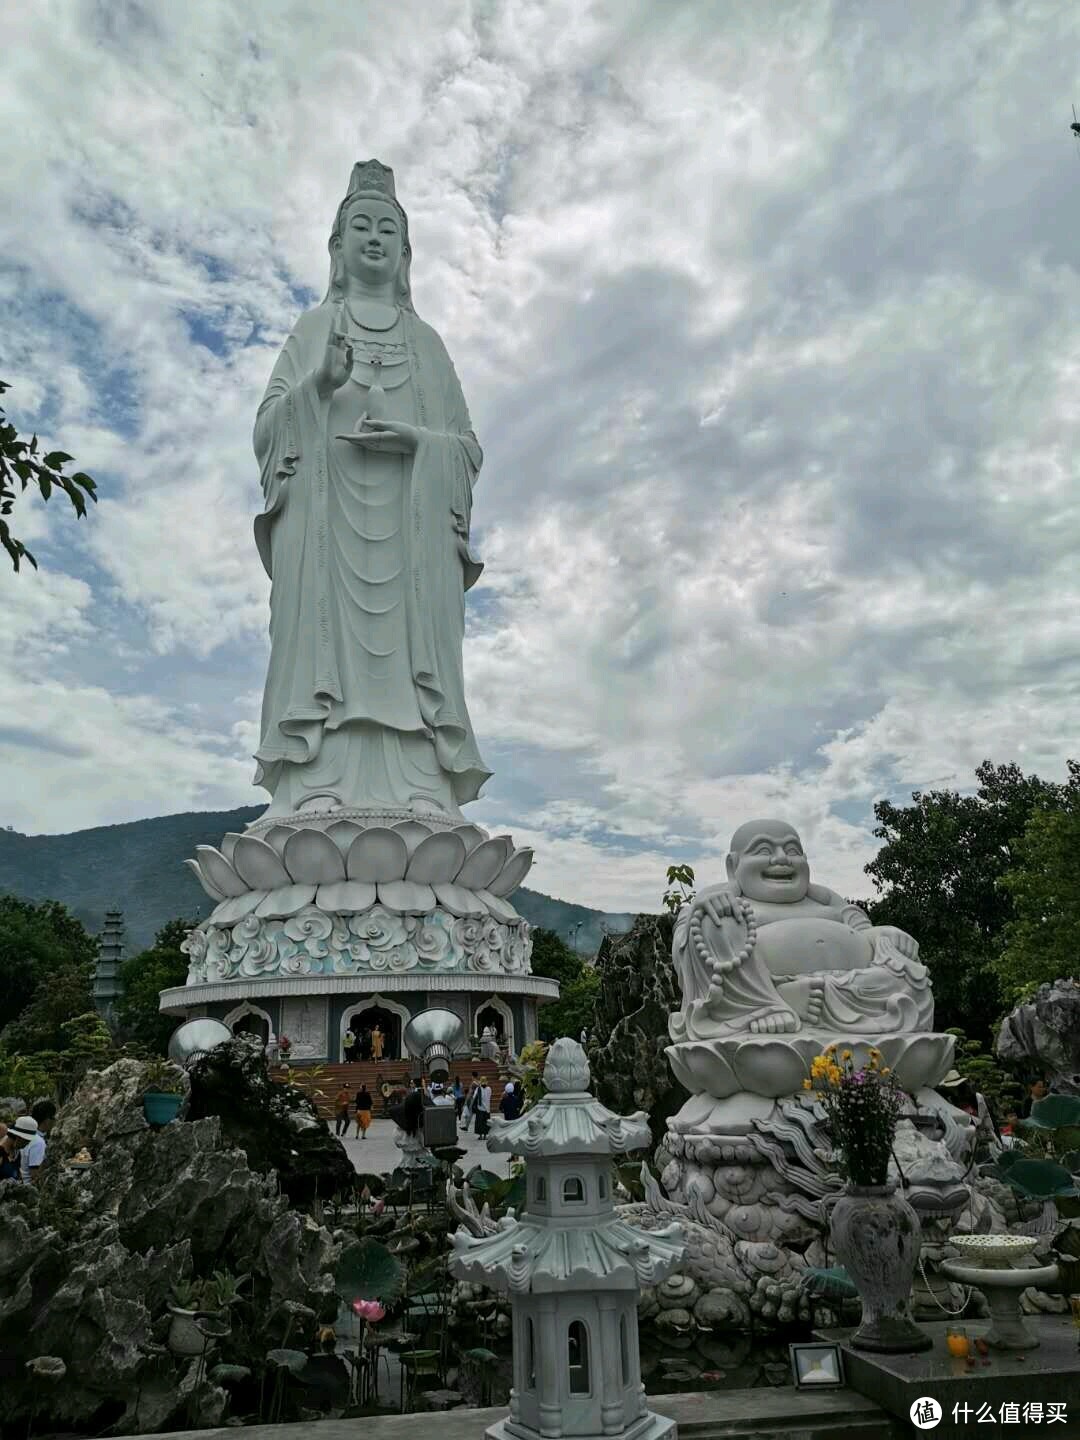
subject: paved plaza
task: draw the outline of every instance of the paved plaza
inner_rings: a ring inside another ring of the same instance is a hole
[[[400,1163],[401,1155],[393,1140],[396,1127],[389,1119],[375,1118],[365,1140],[355,1139],[355,1124],[350,1120],[348,1137],[342,1137],[346,1150],[356,1169],[361,1172],[388,1174]],[[478,1163],[496,1175],[505,1176],[509,1173],[507,1156],[490,1154],[484,1141],[478,1140],[471,1130],[467,1132],[459,1132],[458,1146],[467,1150],[467,1155],[460,1163],[465,1173]]]

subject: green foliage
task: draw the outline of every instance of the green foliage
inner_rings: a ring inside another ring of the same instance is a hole
[[[1015,1153],[1006,1151],[995,1167],[997,1177],[1019,1194],[1029,1199],[1043,1199],[1075,1196],[1079,1193],[1069,1171],[1063,1166],[1047,1159],[1015,1158]]]
[[[1020,1123],[1025,1127],[1034,1127],[1038,1129],[1055,1131],[1073,1127],[1080,1127],[1080,1096],[1051,1094],[1034,1101],[1028,1118]]]
[[[543,1076],[548,1046],[543,1040],[536,1040],[523,1047],[518,1057],[518,1072],[516,1079],[523,1086],[526,1108],[536,1104],[546,1093],[546,1085]]]
[[[493,1191],[502,1183],[501,1178],[493,1172],[486,1171],[482,1166],[476,1165],[465,1177],[465,1182],[473,1192],[482,1193]]]
[[[954,791],[914,792],[910,806],[898,807],[885,800],[875,804],[876,837],[885,843],[866,869],[882,895],[868,906],[873,923],[895,925],[919,939],[922,959],[930,969],[939,1028],[962,1023],[968,1035],[988,1044],[995,1024],[1009,1006],[997,970],[1008,924],[1014,917],[1013,897],[999,881],[1018,864],[1021,840],[1033,813],[1044,808],[1060,808],[1065,787],[1023,774],[1015,764],[996,767],[988,760],[977,768],[979,787],[975,795],[963,796]]]
[[[57,1071],[55,1063],[46,1063],[53,1057],[13,1055],[0,1050],[0,1094],[23,1097],[30,1103],[35,1097],[53,1097],[59,1088]]]
[[[98,943],[63,905],[51,900],[37,902],[20,899],[13,895],[2,895],[0,899],[0,986],[7,1018],[18,1017],[36,996],[43,980],[72,969],[83,970],[89,975],[97,955]]]
[[[1080,762],[1068,761],[1069,778],[1056,803],[1033,810],[1017,846],[1014,864],[1000,879],[1000,889],[1010,898],[1014,912],[1004,928],[1004,946],[994,966],[1009,1004],[1020,1003],[1037,985],[1080,974],[1080,882],[1075,861],[1080,849]]]
[[[826,1301],[841,1302],[858,1298],[858,1290],[842,1266],[824,1268],[820,1267],[808,1267],[802,1274],[801,1287],[804,1293],[811,1297]]]
[[[246,1274],[237,1278],[225,1271],[214,1271],[210,1277],[181,1279],[174,1282],[172,1288],[173,1303],[180,1309],[194,1311],[220,1312],[240,1301],[239,1287],[250,1277]]]
[[[90,1066],[108,1061],[114,1052],[108,1031],[93,1008],[92,978],[98,943],[63,906],[53,901],[35,902],[0,896],[0,992],[5,994],[8,1015],[13,1015],[0,1034],[0,1074],[9,1077],[13,1093],[66,1095]]]
[[[668,887],[663,894],[662,904],[673,916],[677,916],[683,905],[694,899],[695,873],[692,867],[686,864],[669,866],[667,870]]]
[[[159,997],[161,990],[185,984],[188,968],[188,957],[179,948],[187,933],[196,926],[197,920],[179,918],[167,922],[157,934],[154,945],[124,962],[120,970],[122,993],[117,1002],[117,1017],[125,1037],[155,1053],[164,1054],[176,1023],[175,1018],[159,1013]]]
[[[81,471],[69,476],[62,473],[72,457],[61,450],[40,454],[36,434],[28,442],[19,437],[14,425],[7,419],[4,410],[0,407],[0,543],[9,554],[16,572],[24,558],[36,569],[38,563],[22,542],[12,535],[6,518],[12,511],[16,494],[16,484],[22,493],[31,485],[35,485],[46,502],[55,488],[66,493],[79,519],[86,515],[86,498],[96,502],[95,482]],[[6,382],[0,381],[0,396],[11,387]]]
[[[594,1025],[596,1003],[600,987],[599,977],[593,967],[584,967],[581,974],[563,989],[558,1000],[542,1007],[538,1013],[538,1028],[543,1039],[551,1041],[566,1035],[577,1040],[582,1030],[591,1031]]]
[[[144,1069],[145,1092],[150,1093],[179,1094],[184,1092],[184,1075],[180,1067],[162,1058],[154,1058]]]
[[[600,981],[594,968],[552,930],[539,929],[533,932],[532,970],[534,974],[555,978],[560,984],[559,1000],[540,1008],[538,1022],[541,1039],[549,1042],[566,1035],[576,1039],[583,1029],[592,1030]]]
[[[973,1090],[984,1095],[993,1116],[1000,1122],[1012,1111],[1019,1112],[1024,1094],[1023,1088],[992,1054],[977,1041],[968,1039],[960,1028],[952,1027],[947,1031],[957,1037],[954,1065]]]

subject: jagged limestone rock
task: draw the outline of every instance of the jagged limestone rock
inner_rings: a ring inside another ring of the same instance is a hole
[[[309,1206],[316,1198],[326,1200],[340,1192],[352,1192],[356,1173],[340,1140],[336,1139],[308,1096],[296,1086],[279,1084],[270,1078],[264,1050],[253,1038],[241,1035],[198,1058],[190,1070],[191,1091],[186,1113],[189,1120],[218,1116],[226,1142],[243,1150],[252,1169],[276,1175],[293,1205]]]
[[[337,1253],[329,1232],[290,1206],[273,1177],[252,1169],[243,1151],[229,1144],[218,1116],[151,1129],[141,1115],[147,1071],[138,1061],[122,1060],[103,1072],[91,1073],[59,1115],[42,1180],[34,1187],[0,1184],[0,1349],[18,1377],[0,1388],[0,1421],[98,1429],[119,1433],[148,1433],[183,1420],[211,1427],[223,1423],[228,1393],[164,1348],[174,1282],[218,1270],[248,1276],[244,1324],[216,1345],[212,1360],[257,1368],[290,1323],[294,1344],[337,1311],[331,1270]],[[44,1391],[31,1380],[26,1364],[43,1355],[62,1360],[65,1372]],[[85,1146],[94,1157],[91,1169],[74,1173],[62,1163]],[[283,1312],[289,1304],[310,1319],[305,1326]]]
[[[627,934],[605,937],[596,960],[600,988],[589,1046],[589,1059],[598,1098],[619,1113],[642,1109],[648,1114],[654,1145],[664,1138],[667,1117],[679,1111],[689,1094],[673,1076],[665,1052],[669,1043],[668,1024],[669,1013],[679,1007],[679,995],[671,957],[673,916],[641,914]]]
[[[1041,985],[1032,1000],[1015,1008],[1002,1023],[996,1044],[996,1052],[1000,1058],[1021,1064],[1033,1073],[1046,1078],[1053,1092],[1080,1094],[1080,983],[1072,979],[1060,979],[1050,984]]]

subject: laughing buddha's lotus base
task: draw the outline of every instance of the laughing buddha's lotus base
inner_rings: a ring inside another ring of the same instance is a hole
[[[909,1033],[886,1035],[874,1039],[806,1030],[790,1035],[743,1035],[708,1041],[687,1041],[667,1047],[666,1053],[677,1078],[695,1096],[670,1124],[675,1131],[700,1124],[707,1109],[703,1096],[719,1101],[744,1093],[772,1100],[800,1094],[812,1060],[831,1044],[840,1051],[850,1050],[856,1067],[867,1064],[871,1045],[880,1051],[883,1065],[894,1071],[902,1088],[912,1094],[923,1088],[933,1087],[952,1067],[956,1036],[940,1033]]]

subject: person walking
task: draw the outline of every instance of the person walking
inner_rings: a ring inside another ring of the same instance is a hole
[[[385,1036],[377,1021],[370,1034],[371,1057],[377,1062],[380,1062],[384,1058]]]
[[[472,1071],[470,1083],[466,1093],[465,1103],[463,1109],[463,1120],[462,1129],[464,1133],[468,1133],[475,1123],[475,1105],[479,1087],[479,1081],[478,1072]]]
[[[371,1123],[373,1105],[371,1095],[366,1086],[362,1085],[355,1097],[356,1138],[366,1139],[367,1131]]]
[[[475,1132],[478,1138],[484,1138],[488,1133],[492,1099],[492,1088],[484,1079],[480,1084],[474,1106]]]
[[[506,1121],[511,1121],[517,1118],[521,1111],[521,1097],[517,1087],[514,1082],[508,1081],[504,1089],[500,1104],[500,1110],[503,1117]]]
[[[460,1076],[455,1076],[453,1083],[452,1091],[457,1119],[459,1126],[461,1125],[463,1109],[465,1103],[466,1093],[463,1085]]]
[[[335,1125],[335,1134],[339,1137],[348,1132],[350,1095],[347,1089],[342,1086],[335,1096],[334,1105],[336,1118]]]
[[[344,1059],[346,1063],[353,1063],[355,1056],[356,1035],[351,1029],[346,1032],[343,1044]]]

